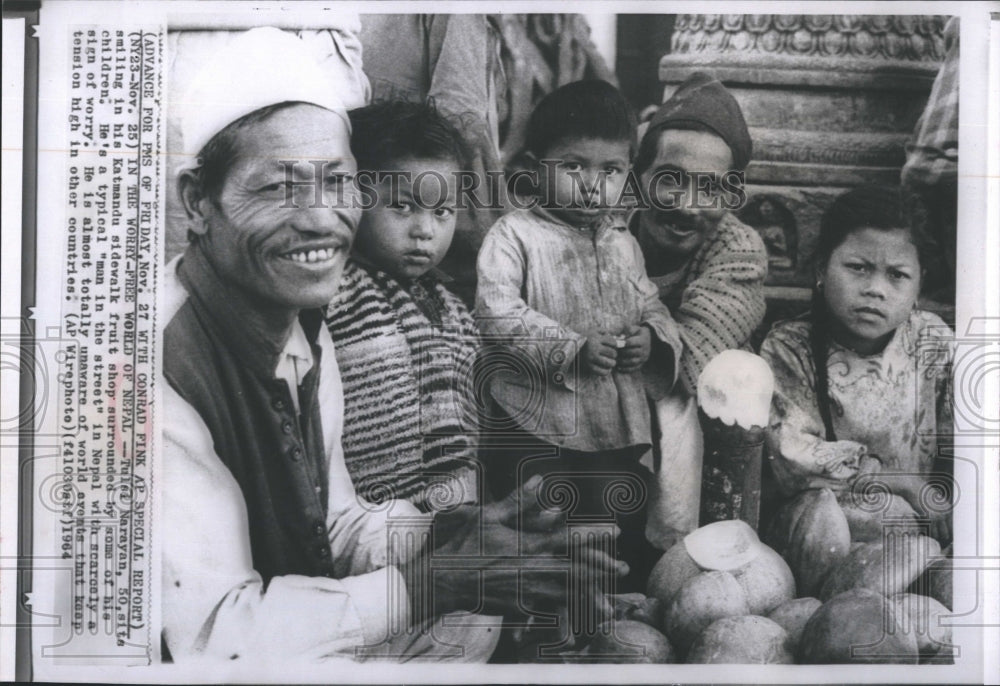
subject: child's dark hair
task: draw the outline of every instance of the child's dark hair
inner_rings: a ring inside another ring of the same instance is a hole
[[[909,231],[910,239],[917,251],[921,266],[928,264],[934,249],[934,242],[927,232],[926,214],[921,204],[897,187],[875,186],[862,186],[849,191],[838,197],[823,215],[813,262],[818,273],[825,268],[833,252],[854,232],[862,228],[887,230],[902,229]],[[825,428],[827,441],[836,441],[831,415],[827,361],[829,349],[828,312],[821,284],[817,282],[813,290],[810,315],[811,322],[810,341],[816,377],[817,400]]]
[[[385,170],[395,162],[410,159],[446,159],[454,162],[460,170],[466,168],[471,155],[468,147],[456,125],[438,111],[432,103],[416,103],[404,101],[385,101],[354,110],[349,113],[352,127],[351,148],[357,162],[359,171],[375,172]]]
[[[526,149],[540,159],[550,148],[569,139],[590,138],[628,142],[631,157],[635,149],[636,116],[620,91],[609,83],[601,80],[583,80],[567,84],[546,95],[535,108],[528,122],[526,134]]]

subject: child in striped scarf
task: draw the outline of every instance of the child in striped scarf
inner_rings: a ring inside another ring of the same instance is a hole
[[[436,269],[451,244],[456,222],[456,177],[468,156],[458,130],[429,105],[389,101],[352,111],[352,149],[359,165],[358,182],[364,197],[365,210],[340,290],[328,308],[327,325],[333,338],[344,387],[345,414],[343,444],[347,466],[359,496],[376,504],[392,498],[405,498],[427,512],[478,500],[476,473],[472,463],[478,443],[478,429],[468,384],[478,345],[475,326],[467,307],[445,286],[446,277]]]

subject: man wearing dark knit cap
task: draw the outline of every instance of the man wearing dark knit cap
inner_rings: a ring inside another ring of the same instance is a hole
[[[656,546],[667,547],[681,535],[697,527],[701,466],[702,436],[698,423],[695,396],[698,377],[707,363],[724,349],[749,349],[749,337],[765,315],[763,283],[768,268],[765,244],[754,229],[740,222],[725,206],[718,184],[699,184],[699,174],[711,173],[718,182],[731,172],[743,172],[750,160],[752,144],[742,112],[733,95],[718,81],[703,73],[694,73],[659,108],[642,138],[634,168],[645,196],[642,208],[632,217],[631,226],[643,250],[647,271],[680,327],[684,347],[680,377],[685,388],[657,402],[658,426],[670,449],[661,451],[659,474],[670,475],[660,502],[653,507],[647,535]]]

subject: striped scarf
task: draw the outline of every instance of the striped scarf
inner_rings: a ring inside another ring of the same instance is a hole
[[[379,269],[352,260],[346,267],[339,292],[329,306],[326,322],[334,342],[344,389],[345,408],[343,446],[347,467],[360,497],[378,504],[393,497],[407,499],[426,511],[476,499],[471,460],[476,455],[477,429],[471,391],[471,371],[478,344],[474,323],[465,305],[431,274],[405,285]]]

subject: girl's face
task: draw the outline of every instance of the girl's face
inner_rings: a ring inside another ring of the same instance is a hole
[[[860,228],[852,232],[831,254],[827,263],[820,273],[825,301],[832,317],[831,332],[835,341],[861,354],[872,354],[882,349],[891,338],[896,328],[906,320],[919,295],[921,271],[918,253],[906,229],[889,229]]]
[[[430,159],[410,159],[393,163],[392,170],[402,172],[397,181],[388,179],[376,186],[377,200],[375,206],[363,212],[355,243],[355,250],[380,268],[397,278],[412,279],[420,277],[440,263],[450,246],[456,223],[456,199],[455,176],[458,169],[453,161]]]

